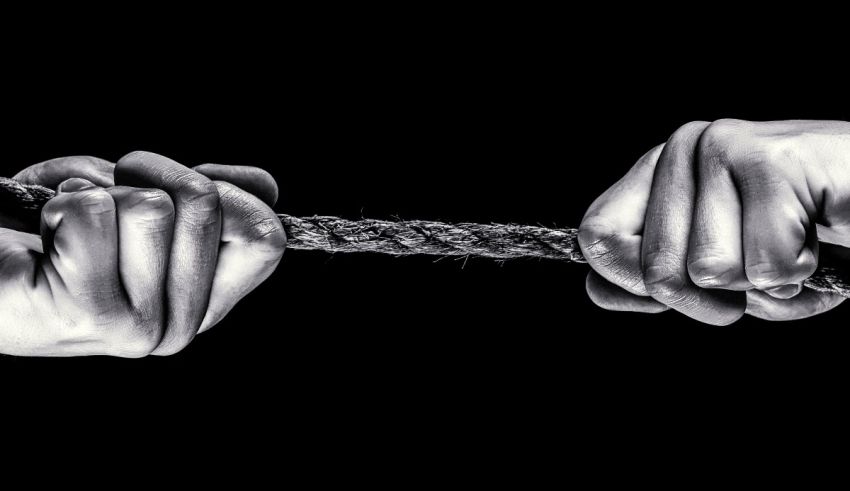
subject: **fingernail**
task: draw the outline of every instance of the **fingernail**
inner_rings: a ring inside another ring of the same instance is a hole
[[[65,192],[74,192],[93,187],[97,187],[93,183],[85,179],[81,178],[70,178],[59,184],[56,191],[60,193]]]
[[[802,289],[802,284],[791,284],[789,285],[785,285],[765,290],[765,292],[772,297],[779,299],[789,299],[794,297],[800,293]]]

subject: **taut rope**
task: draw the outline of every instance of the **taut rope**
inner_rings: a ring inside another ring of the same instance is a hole
[[[454,224],[416,220],[387,221],[367,219],[353,221],[331,216],[297,217],[279,214],[287,236],[287,248],[332,252],[370,252],[397,255],[479,256],[503,260],[524,257],[541,258],[586,263],[578,246],[576,229],[557,229],[520,225],[460,223]],[[25,185],[11,179],[0,177],[0,209],[28,223],[38,223],[41,207],[56,193],[52,190],[38,185]],[[836,293],[850,299],[850,276],[847,272],[831,266],[823,265],[803,284],[807,287],[824,292]]]

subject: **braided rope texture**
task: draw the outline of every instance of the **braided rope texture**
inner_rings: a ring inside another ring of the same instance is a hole
[[[300,218],[280,215],[288,236],[287,248],[319,250],[330,252],[371,252],[395,255],[479,256],[501,260],[528,257],[584,262],[577,241],[577,231],[573,229],[560,230],[534,226],[464,223],[450,224],[438,222],[417,220],[401,221],[387,221],[368,219],[353,221],[330,216],[319,216]]]
[[[576,229],[553,229],[542,227],[506,224],[446,223],[420,220],[390,221],[367,219],[353,221],[331,216],[297,217],[279,214],[287,236],[287,248],[331,252],[371,252],[398,256],[409,255],[466,256],[486,257],[501,260],[529,257],[586,263],[578,245]],[[0,177],[0,213],[12,214],[28,221],[38,219],[41,208],[56,192],[38,185],[26,185],[11,179]],[[812,276],[803,283],[807,287],[821,292],[834,293],[850,298],[850,273],[836,265],[822,264]]]

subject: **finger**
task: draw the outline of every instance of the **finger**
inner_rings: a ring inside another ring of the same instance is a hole
[[[285,247],[286,237],[279,219],[269,206],[254,195],[244,191],[230,183],[222,181],[214,181],[219,191],[222,213],[222,244],[220,249],[207,312],[199,332],[203,332],[218,323],[233,307],[236,303],[271,275],[280,261]]]
[[[118,163],[115,170],[116,183],[123,185],[164,189],[170,196],[174,206],[174,228],[166,287],[168,304],[168,319],[163,339],[153,355],[166,355],[178,352],[190,342],[198,331],[207,309],[217,259],[221,229],[219,197],[215,184],[205,177],[163,156],[145,152],[134,152],[122,158]]]
[[[14,176],[13,179],[26,184],[36,184],[55,189],[59,184],[67,179],[74,177],[84,178],[99,186],[106,187],[114,185],[113,173],[115,164],[99,158],[84,156],[75,156],[53,159],[27,167]]]
[[[810,289],[805,288],[796,296],[789,299],[780,299],[774,298],[759,290],[752,290],[747,292],[747,306],[746,313],[758,318],[771,321],[794,320],[814,316],[832,309],[841,304],[846,299],[838,294],[823,293]]]
[[[698,159],[697,194],[689,242],[688,259],[688,272],[693,283],[702,288],[720,288],[730,290],[751,290],[754,286],[748,281],[744,267],[742,207],[738,191],[729,172],[728,162],[723,161],[726,154],[722,150],[700,145],[701,151]]]
[[[719,290],[700,289],[690,280],[687,264],[689,240],[695,198],[694,167],[695,149],[702,132],[709,123],[691,123],[682,127],[670,138],[660,156],[655,172],[647,210],[642,246],[642,267],[647,290],[653,298],[699,321],[717,325],[728,325],[743,316],[746,303],[744,293]]]
[[[641,242],[647,202],[649,197],[654,169],[663,145],[659,145],[642,156],[624,177],[594,201],[586,213],[580,225],[578,239],[583,253],[591,267],[605,279],[633,294],[647,296],[640,266]]]
[[[81,190],[86,188],[97,187],[95,184],[88,180],[81,178],[69,178],[59,184],[56,188],[57,193],[69,192],[73,192]]]
[[[814,272],[817,266],[818,245],[816,228],[813,224],[814,209],[808,210],[789,183],[789,179],[774,168],[771,172],[756,161],[745,167],[735,167],[733,171],[739,185],[743,207],[743,246],[746,277],[756,288],[764,290],[802,282]]]
[[[640,296],[631,293],[611,283],[594,271],[590,271],[586,280],[586,289],[591,300],[598,306],[606,310],[639,312],[648,313],[657,313],[665,311],[670,308],[665,305],[660,303],[650,297]]]
[[[119,275],[124,286],[131,307],[139,320],[157,320],[160,324],[164,321],[165,283],[171,247],[174,218],[174,206],[168,194],[163,190],[116,186],[106,190],[112,197],[117,210]]]
[[[115,204],[111,196],[103,188],[88,186],[69,192],[60,192],[42,208],[41,221],[43,251],[46,257],[45,271],[51,281],[57,281],[66,287],[56,292],[64,291],[74,296],[75,300],[87,305],[90,310],[89,314],[108,314],[126,306],[126,300],[118,273],[118,248]]]
[[[213,180],[226,181],[258,197],[269,206],[274,206],[278,198],[278,187],[273,177],[266,171],[258,167],[246,166],[235,166],[215,164],[204,164],[191,168],[195,171],[200,173]]]

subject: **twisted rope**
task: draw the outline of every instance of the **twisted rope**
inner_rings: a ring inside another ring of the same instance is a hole
[[[331,252],[369,252],[396,255],[478,256],[502,260],[526,257],[578,262],[586,262],[579,248],[576,229],[557,229],[520,225],[462,223],[452,224],[422,220],[390,221],[367,219],[353,221],[331,216],[297,217],[279,214],[287,236],[287,248]],[[0,211],[15,216],[28,223],[37,223],[42,206],[56,193],[52,190],[38,185],[25,185],[14,180],[0,177]],[[806,287],[822,292],[835,293],[850,298],[850,274],[834,265],[822,264],[812,276],[803,283]]]

